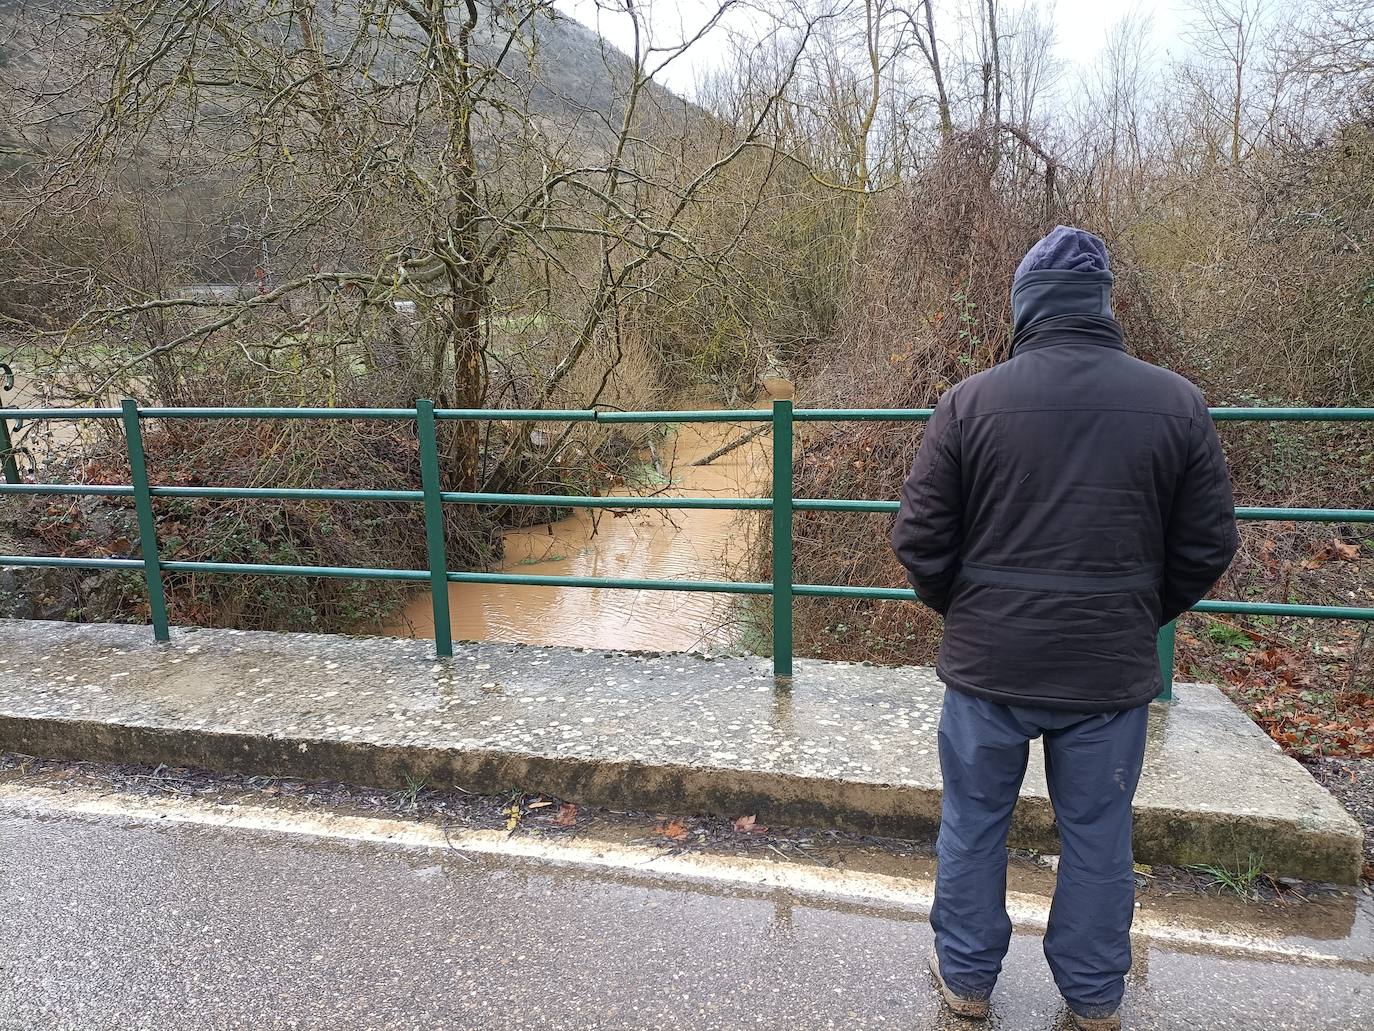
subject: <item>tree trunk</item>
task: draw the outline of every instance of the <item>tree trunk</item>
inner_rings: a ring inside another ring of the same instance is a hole
[[[450,316],[450,337],[454,364],[453,379],[453,406],[459,408],[482,408],[486,390],[482,345],[482,316],[485,305],[483,284],[463,275],[451,281],[453,291]],[[476,491],[479,477],[479,459],[482,425],[476,421],[464,420],[455,423],[445,462],[446,478],[455,490]]]
[[[989,91],[991,95],[991,125],[996,126],[1001,123],[1002,91],[1000,57],[995,0],[986,0],[986,10],[989,39],[989,59],[984,66],[985,72],[984,115],[988,113]],[[996,173],[1000,160],[1000,139],[995,131],[992,135],[992,148],[989,157],[989,180]]]
[[[918,39],[931,71],[935,85],[939,121],[942,141],[947,142],[953,138],[953,127],[951,109],[940,62],[939,50],[936,38],[931,0],[925,0],[924,6],[925,22],[925,39],[921,42],[919,27],[916,31]]]
[[[449,331],[453,361],[453,405],[460,408],[482,408],[486,391],[482,320],[487,308],[487,284],[480,237],[477,164],[472,139],[469,81],[471,37],[479,15],[473,0],[466,0],[466,19],[459,24],[454,68],[457,88],[449,94],[449,151],[452,157],[451,183],[454,209],[442,240],[436,240],[436,249],[446,254],[450,294]],[[478,486],[482,425],[474,420],[457,421],[448,444],[445,478],[456,490],[473,491]],[[447,36],[441,19],[435,23],[438,31]]]
[[[1241,157],[1241,135],[1243,104],[1243,79],[1246,43],[1244,29],[1243,12],[1236,20],[1236,46],[1234,62],[1234,96],[1231,141],[1231,159],[1233,166],[1239,166]]]

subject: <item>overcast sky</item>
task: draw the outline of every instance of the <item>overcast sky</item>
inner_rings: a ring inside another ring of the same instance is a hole
[[[1178,39],[1184,18],[1171,0],[1153,4],[1135,0],[1059,0],[1054,4],[1058,55],[1069,63],[1088,64],[1096,56],[1110,27],[1133,10],[1150,10],[1153,29],[1153,46],[1159,55],[1182,49]],[[646,13],[656,36],[664,42],[677,41],[697,31],[717,6],[715,0],[636,0],[639,10]],[[598,7],[596,0],[555,0],[558,8],[597,30],[614,45],[625,51],[632,49],[632,33],[626,17]],[[698,73],[709,68],[717,59],[726,33],[717,30],[664,73],[665,84],[679,93],[690,93]],[[731,26],[747,30],[752,15],[743,7],[732,13]],[[1016,7],[1015,0],[1003,3],[1005,12]],[[614,5],[617,0],[603,0],[604,7]]]

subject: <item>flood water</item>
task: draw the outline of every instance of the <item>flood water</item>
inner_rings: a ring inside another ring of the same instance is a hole
[[[17,428],[10,423],[11,439],[18,453],[20,468],[27,475],[36,463],[41,463],[75,445],[80,438],[81,428],[79,423],[67,421],[29,423]],[[25,371],[18,360],[9,360],[13,373],[13,386],[5,390],[4,374],[0,371],[0,405],[15,408],[50,406],[45,400],[38,384]]]
[[[734,643],[742,630],[734,609],[739,596],[680,592],[481,584],[449,584],[454,639],[613,649],[684,650]],[[768,513],[700,510],[648,510],[614,514],[604,510],[575,510],[571,516],[555,523],[506,532],[503,570],[536,575],[664,579],[737,579],[748,539]],[[756,427],[757,423],[682,424],[659,448],[660,463],[673,484],[662,493],[683,496],[759,496],[766,493],[770,474],[771,438],[767,432],[704,467],[690,464]],[[384,631],[395,636],[431,637],[433,624],[429,591],[418,591],[397,622]],[[774,397],[791,397],[790,383],[771,382],[756,407],[767,408]]]

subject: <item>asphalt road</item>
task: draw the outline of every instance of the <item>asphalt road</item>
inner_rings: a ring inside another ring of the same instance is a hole
[[[11,800],[0,802],[0,1027],[8,1031],[215,1031],[219,1029],[321,1029],[325,1031],[492,1029],[970,1028],[941,1012],[920,966],[931,935],[924,921],[899,909],[822,902],[729,882],[673,883],[631,869],[571,867],[534,859],[213,826],[197,822],[31,811]],[[1138,942],[1125,1025],[1137,1029],[1361,1029],[1374,1027],[1374,976],[1366,963],[1313,965]],[[996,996],[994,1027],[1027,1031],[1059,1027],[1063,1016],[1035,935],[1017,934]]]

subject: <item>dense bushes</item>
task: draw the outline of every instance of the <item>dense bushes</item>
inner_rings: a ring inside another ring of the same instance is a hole
[[[151,479],[170,486],[245,486],[419,489],[418,461],[413,430],[406,423],[165,421],[145,428],[145,450]],[[423,517],[418,505],[399,504],[175,498],[155,501],[161,557],[165,560],[294,565],[425,568]],[[168,573],[165,577],[171,620],[186,625],[223,625],[251,629],[336,629],[376,623],[398,604],[404,586],[381,581]],[[137,531],[130,501],[58,498],[29,502],[6,519],[36,551],[73,556],[109,556],[137,552]],[[147,619],[145,591],[109,592],[97,577],[85,590],[69,589],[69,611],[55,614],[96,619]],[[130,477],[120,441],[95,441],[83,468],[54,470],[54,479],[75,477],[90,483],[128,483]],[[471,539],[473,529],[464,526],[463,540]]]
[[[1242,172],[1220,169],[1188,190],[1161,179],[1154,201],[1141,196],[1128,219],[1079,202],[1045,208],[1043,191],[1031,180],[999,180],[988,172],[985,140],[975,134],[957,139],[887,205],[833,334],[798,370],[798,399],[809,406],[930,407],[948,386],[1008,356],[1009,289],[1014,266],[1029,245],[1057,221],[1087,225],[1107,237],[1117,278],[1114,305],[1133,353],[1195,378],[1214,404],[1369,404],[1374,397],[1374,264],[1367,255],[1368,191],[1374,180],[1374,159],[1363,128],[1348,130],[1337,142]],[[1240,504],[1367,507],[1374,503],[1374,429],[1347,425],[1264,424],[1227,426],[1223,431]],[[1334,539],[1360,556],[1367,533],[1353,527],[1256,525],[1246,525],[1242,554],[1217,593],[1226,597],[1352,604],[1371,596],[1369,562],[1343,561],[1322,572]],[[893,498],[921,437],[912,425],[874,424],[814,429],[800,447],[795,474],[800,496]],[[931,661],[940,636],[937,618],[915,605],[812,600],[798,607],[797,641],[807,653],[882,661]],[[810,512],[798,517],[794,552],[799,581],[901,587],[906,579],[886,548],[887,519],[875,516]],[[1347,655],[1354,671],[1357,631],[1346,625],[1303,623],[1300,649]],[[1212,671],[1223,652],[1203,628],[1185,628],[1183,657],[1197,671]],[[1368,671],[1360,666],[1354,683],[1371,686]]]

